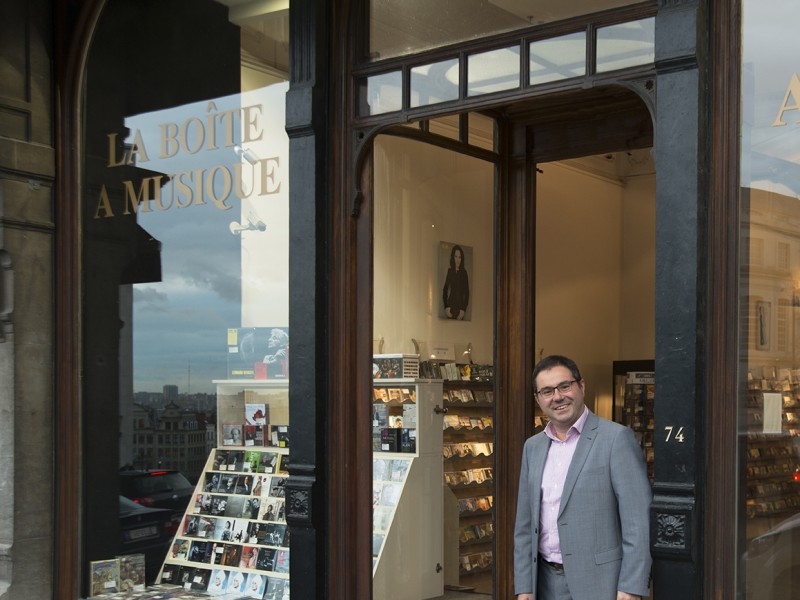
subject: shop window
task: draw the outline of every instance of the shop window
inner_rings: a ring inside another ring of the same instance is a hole
[[[411,90],[410,107],[417,107],[459,99],[459,64],[458,59],[451,59],[440,62],[413,67],[410,74]]]
[[[532,42],[529,48],[529,80],[531,85],[537,85],[584,75],[586,71],[586,33],[583,31],[548,39]]]
[[[629,0],[604,0],[591,3],[588,11],[586,2],[571,0],[560,2],[534,3],[519,2],[515,0],[442,0],[435,2],[424,0],[370,0],[368,5],[369,35],[368,55],[371,60],[379,60],[411,54],[460,42],[531,27],[582,15],[635,4]]]
[[[741,124],[741,181],[740,224],[742,249],[739,290],[740,314],[747,318],[740,326],[741,395],[738,400],[739,408],[740,456],[737,537],[738,576],[736,596],[744,600],[783,600],[797,597],[800,582],[800,341],[797,337],[800,275],[792,271],[790,241],[800,235],[800,159],[800,130],[798,108],[800,89],[796,57],[800,49],[800,41],[792,34],[793,6],[782,2],[746,0],[742,4],[742,62],[741,101],[743,108]],[[773,41],[783,40],[779,48]]]
[[[185,480],[202,482],[207,456],[223,444],[225,426],[245,430],[246,404],[263,402],[266,388],[283,402],[268,424],[261,410],[259,455],[267,452],[265,428],[280,423],[288,437],[288,141],[284,121],[288,74],[288,1],[255,7],[230,0],[108,0],[103,7],[89,52],[86,74],[83,173],[83,247],[85,347],[83,472],[85,492],[83,510],[85,563],[80,572],[89,574],[89,563],[125,554],[118,500],[134,470],[150,470],[149,477],[164,479],[154,468],[181,470],[181,489],[152,502],[175,513],[179,537],[188,531],[185,511],[193,512],[194,487]],[[147,582],[152,584],[166,557],[169,540],[147,555]],[[145,414],[151,423],[144,452],[133,447],[135,423],[143,424]],[[289,574],[263,571],[258,576],[285,582]],[[220,398],[220,387],[235,379],[237,391]],[[177,569],[206,569],[183,556]],[[229,442],[244,452],[243,435]],[[201,436],[184,433],[198,428],[201,419],[204,430]],[[235,493],[253,492],[251,480]],[[233,464],[230,472],[244,471],[243,462]],[[250,512],[242,527],[257,519]],[[90,597],[90,579],[82,591]],[[289,456],[287,447],[274,452]]]
[[[520,51],[518,45],[469,55],[467,66],[468,77],[467,86],[467,95],[472,96],[512,89],[520,87]]]
[[[618,24],[611,26],[598,28],[596,46],[596,72],[605,72],[652,63],[655,55],[655,17],[642,20]]]

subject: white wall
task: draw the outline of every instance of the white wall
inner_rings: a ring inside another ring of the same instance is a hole
[[[425,342],[447,342],[462,345],[472,342],[474,363],[493,363],[494,278],[493,219],[494,185],[494,168],[492,164],[411,140],[383,135],[375,142],[375,238],[374,339],[384,338],[383,353],[414,353],[412,338]],[[471,321],[456,321],[439,318],[438,313],[443,284],[438,275],[438,246],[441,240],[473,247],[473,264],[466,264],[470,285]]]

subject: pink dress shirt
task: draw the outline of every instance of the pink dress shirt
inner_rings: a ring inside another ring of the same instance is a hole
[[[541,489],[539,553],[546,561],[557,563],[563,563],[557,526],[557,520],[564,486],[568,470],[576,449],[581,432],[588,416],[588,408],[584,407],[584,411],[577,421],[568,431],[565,440],[561,441],[556,435],[552,422],[548,423],[544,431],[547,436],[552,440],[550,446],[543,470]]]

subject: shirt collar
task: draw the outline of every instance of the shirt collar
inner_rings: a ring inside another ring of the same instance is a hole
[[[579,418],[568,431],[565,440],[575,435],[579,437],[588,417],[589,411],[588,407],[584,406],[584,410]],[[556,434],[551,420],[546,426],[544,431],[546,435],[554,441],[561,442],[561,441]]]

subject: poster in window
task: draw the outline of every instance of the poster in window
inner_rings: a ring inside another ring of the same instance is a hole
[[[440,318],[454,320],[471,321],[470,288],[469,272],[473,265],[473,250],[471,246],[443,241],[439,243],[438,257],[439,263],[439,280],[441,284],[441,300],[438,313]]]

